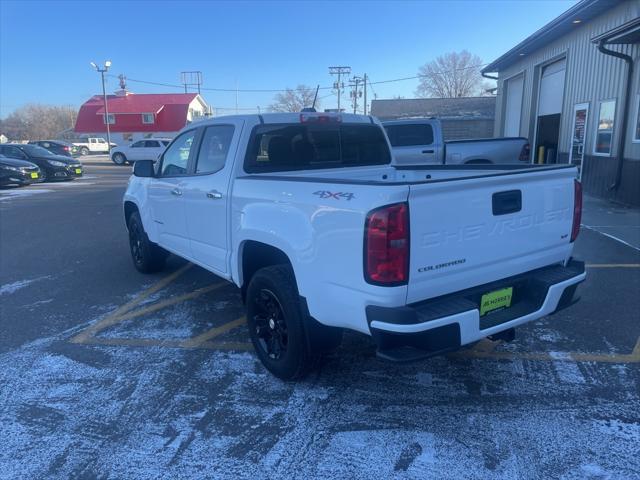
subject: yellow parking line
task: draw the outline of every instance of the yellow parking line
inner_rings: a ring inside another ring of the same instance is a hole
[[[123,321],[139,317],[197,297],[227,285],[226,281],[207,286],[182,295],[157,302],[138,310],[133,309],[151,295],[166,287],[191,268],[193,264],[187,264],[161,280],[109,314],[104,319],[80,332],[71,339],[72,343],[119,346],[140,347],[162,346],[160,347],[195,349],[200,348],[216,350],[234,350],[245,351],[253,349],[251,343],[243,342],[216,342],[210,341],[247,322],[244,316],[213,328],[197,336],[186,339],[121,338],[97,338],[96,334]],[[479,342],[471,349],[455,352],[447,355],[454,358],[515,359],[550,361],[561,361],[619,363],[640,363],[640,337],[631,354],[612,355],[571,352],[555,355],[545,352],[495,352],[496,347],[501,343],[486,339]],[[640,268],[640,264],[587,264],[587,268]]]
[[[237,319],[217,327],[215,327],[195,337],[189,339],[182,342],[182,346],[189,348],[197,347],[202,344],[235,328],[247,322],[244,316]]]
[[[572,352],[561,352],[561,354],[553,354],[546,352],[497,352],[493,350],[498,346],[499,342],[492,342],[488,340],[479,341],[473,348],[448,354],[448,356],[455,358],[472,358],[513,360],[517,359],[545,361],[562,361],[585,362],[610,363],[640,363],[640,338],[639,338],[631,354],[603,354]],[[485,343],[490,342],[494,344],[492,348]]]
[[[180,348],[180,341],[173,339],[165,339],[167,340],[150,338],[109,338],[91,337],[81,343],[86,344],[97,345],[116,346],[139,347],[149,347],[156,346]]]
[[[640,268],[640,264],[586,264],[587,269],[588,268]]]
[[[169,306],[189,300],[210,292],[224,286],[229,285],[227,282],[221,282],[209,286],[200,288],[188,293],[155,303],[139,310],[131,311],[122,315],[117,318],[118,322],[127,320],[160,310]]]
[[[92,337],[81,343],[88,345],[118,346],[121,347],[157,347],[187,349],[231,350],[248,351],[253,349],[252,344],[248,342],[215,342],[205,341],[195,344],[190,344],[188,340],[166,339],[142,338],[108,338]]]
[[[195,348],[202,348],[214,350],[222,350],[245,351],[253,351],[253,345],[248,342],[220,342],[216,343],[212,342],[204,342]]]
[[[164,278],[123,305],[119,307],[113,312],[105,317],[104,319],[89,327],[73,337],[69,342],[76,343],[82,343],[99,332],[105,329],[120,322],[119,317],[129,311],[144,300],[154,293],[164,288],[170,284],[192,267],[192,264],[187,264],[182,267],[171,274]]]

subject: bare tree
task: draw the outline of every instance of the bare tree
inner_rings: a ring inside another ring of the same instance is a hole
[[[305,85],[299,85],[294,89],[286,89],[284,92],[276,94],[274,98],[274,103],[270,105],[269,109],[274,112],[300,112],[303,108],[312,106],[315,95],[315,89]],[[319,105],[319,101],[316,101],[316,109]]]
[[[425,64],[419,68],[420,81],[415,93],[417,97],[426,98],[430,97],[443,98],[477,96],[484,95],[487,87],[480,73],[482,62],[479,56],[472,54],[466,50],[459,52],[450,52],[438,57],[434,60]]]
[[[56,106],[36,104],[28,104],[17,109],[4,119],[0,120],[0,133],[2,133],[12,140],[29,140],[52,139],[60,137],[63,132],[74,127],[77,116],[77,110],[69,106]]]

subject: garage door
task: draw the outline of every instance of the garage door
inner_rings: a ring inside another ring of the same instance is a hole
[[[566,64],[566,60],[563,59],[548,65],[543,69],[539,93],[538,116],[557,114],[561,114],[564,86]]]
[[[505,113],[504,136],[520,136],[520,126],[522,107],[522,103],[524,80],[524,75],[520,75],[512,79],[506,80],[506,102]]]

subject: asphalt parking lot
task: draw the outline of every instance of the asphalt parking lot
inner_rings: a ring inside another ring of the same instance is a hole
[[[163,273],[147,276],[138,273],[131,264],[120,205],[130,168],[111,165],[104,156],[85,159],[85,178],[66,184],[43,184],[0,192],[0,478],[446,478],[487,479],[508,478],[619,479],[640,478],[640,250],[638,225],[595,225],[595,218],[613,218],[617,213],[589,201],[575,255],[588,263],[588,280],[580,287],[581,301],[565,311],[519,328],[515,342],[507,344],[487,340],[456,353],[416,363],[396,365],[378,360],[367,337],[348,333],[342,347],[325,361],[320,370],[301,383],[284,383],[268,375],[250,349],[238,290],[203,270],[172,257]]]

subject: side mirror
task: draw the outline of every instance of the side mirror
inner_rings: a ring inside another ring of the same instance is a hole
[[[154,177],[155,175],[154,165],[154,161],[150,160],[139,160],[134,163],[133,174],[137,177]]]

